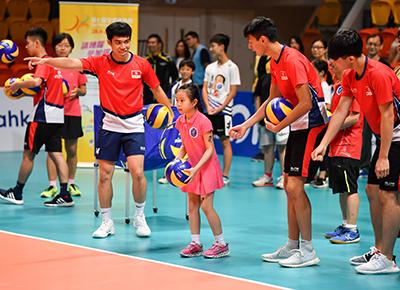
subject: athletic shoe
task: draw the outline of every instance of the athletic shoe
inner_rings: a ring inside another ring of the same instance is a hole
[[[81,191],[76,188],[78,187],[74,184],[70,184],[69,187],[69,191],[72,196],[81,196]]]
[[[330,242],[338,244],[343,244],[356,243],[360,241],[360,236],[358,230],[355,232],[347,228],[344,228],[339,235],[331,238],[330,241]]]
[[[61,196],[60,194],[59,194],[55,196],[53,200],[46,202],[44,202],[45,207],[46,206],[53,207],[70,207],[74,205],[75,204],[73,200],[70,195]]]
[[[104,238],[110,235],[113,235],[115,232],[114,224],[112,219],[103,219],[102,222],[101,226],[92,234],[93,238]]]
[[[165,176],[159,179],[158,180],[159,183],[162,184],[168,184],[169,183],[166,177]]]
[[[311,186],[315,184],[316,180],[312,180],[306,179],[305,183],[304,181],[304,186]]]
[[[183,257],[192,257],[201,256],[203,253],[203,246],[201,243],[200,245],[193,241],[186,247],[186,248],[180,251],[180,255]]]
[[[278,248],[276,252],[269,254],[264,254],[261,256],[264,261],[269,262],[278,262],[285,259],[289,258],[292,254],[291,251],[290,247],[289,249],[286,245]]]
[[[314,187],[319,188],[323,188],[328,186],[328,185],[325,179],[318,177],[314,184],[313,185]]]
[[[368,263],[355,267],[355,269],[358,273],[365,274],[395,274],[400,272],[400,270],[397,266],[395,260],[395,256],[393,257],[393,261],[389,260],[386,256],[380,253],[373,255]]]
[[[259,153],[254,157],[251,159],[251,161],[256,162],[264,162],[264,154],[260,152],[261,153]]]
[[[284,189],[284,175],[281,175],[281,176],[277,178],[278,182],[276,186],[277,189]]]
[[[369,262],[371,258],[375,255],[380,253],[380,251],[376,248],[373,245],[371,248],[370,246],[370,251],[366,253],[361,256],[356,256],[351,258],[349,261],[352,265],[356,265],[356,266],[364,264]]]
[[[14,189],[13,188],[7,189],[9,190],[0,189],[0,198],[1,198],[9,202],[14,204],[21,205],[23,204],[22,195],[23,194],[18,194],[13,192]]]
[[[42,197],[47,198],[52,197],[56,195],[58,190],[57,187],[51,186],[48,187],[48,188],[43,191],[40,195]]]
[[[252,186],[259,187],[270,186],[274,186],[274,184],[272,176],[270,177],[265,174],[262,176],[256,181],[252,183],[254,185]]]
[[[325,233],[325,237],[330,239],[330,238],[338,236],[341,232],[341,231],[345,229],[343,226],[344,225],[339,225],[333,232],[329,232]]]
[[[135,226],[137,230],[136,231],[137,235],[141,237],[145,237],[150,236],[151,232],[150,228],[149,228],[145,219],[145,215],[143,214],[135,214],[134,217],[133,225]]]
[[[367,178],[369,173],[368,171],[364,169],[360,169],[359,172],[359,177],[362,178]]]
[[[223,176],[223,180],[224,186],[229,186],[230,184],[230,179],[227,177]]]
[[[296,268],[301,267],[311,266],[315,265],[320,261],[316,254],[315,250],[308,251],[308,250],[304,248],[299,248],[301,249],[296,249],[291,251],[291,255],[289,258],[279,261],[279,264],[284,267]]]
[[[214,258],[214,259],[223,257],[229,255],[230,251],[229,250],[228,243],[226,243],[226,245],[219,244],[218,242],[214,242],[211,248],[202,254],[206,258]]]

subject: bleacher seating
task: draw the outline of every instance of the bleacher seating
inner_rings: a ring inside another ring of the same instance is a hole
[[[29,10],[32,18],[44,18],[48,20],[48,19],[50,12],[50,2],[46,0],[30,0],[29,6]]]
[[[7,7],[7,0],[0,0],[0,20],[4,20]]]
[[[25,32],[31,28],[31,24],[26,20],[15,20],[9,23],[9,30],[11,38],[14,41],[24,41],[25,43]]]
[[[50,41],[51,42],[54,35],[54,31],[53,24],[49,21],[47,19],[41,18],[31,18],[30,17],[29,22],[33,28],[34,26],[38,27],[42,27],[46,30],[48,37],[48,41]]]
[[[12,73],[11,69],[6,65],[2,63],[0,63],[0,86],[3,86],[6,80],[12,77],[13,76]]]
[[[32,73],[32,70],[29,70],[28,64],[25,62],[24,64],[20,63],[12,65],[11,68],[12,73],[13,77],[17,77],[19,78],[23,76],[24,74],[28,73]]]
[[[29,1],[27,0],[9,0],[8,2],[7,9],[9,16],[6,20],[10,23],[16,20],[26,20],[27,18],[29,7]]]
[[[19,50],[19,54],[15,60],[14,59],[14,64],[26,64],[26,61],[23,60],[24,58],[29,56],[29,55],[25,47],[26,45],[26,44],[25,40],[14,40],[15,44],[18,46]]]
[[[339,24],[339,20],[341,13],[341,5],[339,1],[337,0],[324,0],[324,1],[319,8],[317,12],[318,22],[319,25],[324,26],[335,26]]]
[[[371,2],[371,14],[372,22],[374,25],[381,26],[385,26],[388,24],[391,11],[391,4],[389,0],[375,0]]]
[[[60,33],[59,24],[59,18],[54,18],[49,21],[52,23],[54,30],[54,34],[57,35]]]
[[[8,25],[7,21],[3,20],[0,20],[0,40],[6,39],[8,36],[8,32],[9,28],[8,30],[9,25]]]
[[[390,48],[393,42],[397,38],[397,34],[399,30],[398,28],[388,28],[379,32],[379,35],[381,35],[383,39],[383,47],[379,54],[380,57],[384,58],[388,58],[389,54]]]
[[[394,19],[394,23],[398,25],[400,25],[400,0],[396,0],[392,2],[392,12]]]

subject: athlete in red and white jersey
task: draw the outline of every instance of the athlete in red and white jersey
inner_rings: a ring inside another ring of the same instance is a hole
[[[392,142],[400,141],[400,100],[400,83],[397,77],[390,68],[378,61],[366,57],[364,70],[362,74],[358,75],[355,70],[349,70],[344,73],[343,82],[343,89],[342,96],[353,96],[358,102],[373,133],[379,138],[381,133],[381,114],[378,108],[378,106],[388,102],[393,102],[394,122]]]
[[[44,65],[37,65],[35,73],[35,77],[43,80],[40,91],[33,97],[34,103],[34,108],[28,119],[29,122],[52,123],[64,123],[64,101],[62,89],[62,78],[60,70]],[[50,58],[52,57],[47,55],[42,58]]]
[[[125,63],[120,63],[113,58],[113,53],[106,55],[89,57],[80,59],[83,69],[91,71],[97,75],[99,79],[100,97],[101,106],[104,113],[102,128],[110,131],[123,133],[134,132],[144,132],[143,119],[142,115],[137,113],[141,111],[143,106],[143,100],[142,96],[143,86],[143,80],[153,89],[157,88],[160,84],[158,79],[151,66],[146,59],[132,54],[129,60]]]
[[[347,128],[340,130],[330,144],[329,157],[345,157],[360,160],[362,143],[363,115],[360,111],[360,107],[357,101],[353,101],[353,103],[349,111],[359,113],[359,121],[353,125]],[[341,97],[343,89],[341,83],[337,83],[333,85],[334,93],[332,97],[331,106],[331,112],[333,113],[337,107]]]
[[[284,45],[278,59],[271,61],[271,84],[278,84],[279,90],[283,97],[291,101],[295,107],[299,102],[295,89],[299,84],[308,84],[312,101],[312,109],[306,114],[291,124],[291,130],[293,131],[317,127],[327,123],[327,116],[323,93],[320,80],[312,65],[306,57],[297,50]]]

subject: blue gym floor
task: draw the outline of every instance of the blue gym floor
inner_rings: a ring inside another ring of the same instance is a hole
[[[152,172],[146,172],[148,183],[147,202],[145,212],[152,234],[150,238],[138,238],[132,225],[125,224],[125,173],[121,170],[116,170],[113,181],[114,188],[113,217],[116,229],[115,235],[105,239],[93,239],[91,235],[101,223],[101,217],[95,217],[93,211],[94,169],[78,169],[75,180],[84,195],[74,198],[76,205],[72,208],[48,208],[43,206],[44,199],[40,198],[40,194],[48,185],[45,163],[46,154],[42,152],[36,157],[33,171],[24,190],[24,206],[8,204],[0,199],[0,230],[124,254],[251,280],[294,289],[399,289],[400,275],[386,275],[368,276],[357,274],[347,260],[351,257],[365,253],[374,242],[373,232],[370,220],[368,203],[365,193],[366,179],[359,179],[360,207],[358,222],[361,238],[359,243],[348,245],[333,245],[324,236],[324,232],[333,230],[341,221],[341,217],[337,195],[332,195],[329,188],[318,189],[311,187],[305,188],[312,203],[313,215],[313,240],[320,262],[317,266],[295,269],[282,268],[278,264],[262,262],[261,254],[274,251],[286,242],[287,236],[286,213],[286,197],[284,191],[273,188],[254,188],[251,183],[263,174],[263,163],[251,161],[249,157],[234,157],[230,173],[231,185],[215,193],[215,207],[222,221],[225,240],[229,243],[231,253],[229,257],[215,260],[210,260],[200,257],[189,259],[180,258],[179,251],[190,242],[189,222],[185,218],[186,199],[179,189],[168,185],[157,184],[157,213],[153,213]],[[22,151],[13,153],[0,153],[0,188],[6,189],[15,185],[19,168],[22,158]],[[206,249],[213,243],[213,235],[203,214],[201,240]],[[274,166],[275,183],[279,173],[279,163]],[[0,275],[6,275],[7,265],[1,265],[2,270]],[[400,247],[398,242],[395,248],[395,254],[400,255]],[[2,248],[18,251],[11,246],[2,244]],[[131,197],[130,215],[132,219],[134,209]],[[163,175],[163,169],[158,169],[158,178]],[[154,289],[149,281],[149,289]]]

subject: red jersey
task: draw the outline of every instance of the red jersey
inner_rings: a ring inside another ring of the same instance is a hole
[[[295,49],[288,47],[285,44],[278,59],[272,61],[270,66],[271,70],[271,83],[278,85],[281,94],[285,98],[292,102],[293,106],[297,105],[299,101],[295,91],[296,86],[303,84],[308,84],[310,91],[312,102],[312,109],[306,114],[291,124],[291,131],[313,128],[327,124],[328,120],[321,83],[317,74],[314,68],[307,58],[301,53]]]
[[[147,60],[141,57],[132,54],[130,60],[124,63],[114,60],[111,52],[110,54],[99,56],[92,56],[80,59],[84,69],[92,72],[96,74],[99,80],[100,98],[101,107],[103,112],[102,128],[109,131],[124,133],[139,132],[144,132],[144,120],[141,111],[143,107],[143,82],[145,82],[153,89],[159,86],[159,81],[151,66]]]
[[[79,96],[76,97],[71,100],[70,99],[71,92],[73,89],[75,84],[78,88],[82,85],[86,84],[88,80],[85,74],[82,74],[75,70],[61,70],[62,76],[68,83],[69,85],[69,89],[70,89],[68,93],[64,98],[64,115],[71,116],[81,116],[81,109],[79,101]]]
[[[355,99],[349,111],[354,112],[360,113],[358,122],[347,128],[340,130],[330,144],[329,157],[345,157],[360,160],[361,155],[362,143],[363,120],[364,118],[359,105]],[[332,97],[331,108],[332,113],[334,112],[338,105],[342,92],[343,88],[340,82],[333,85],[334,93]]]
[[[62,89],[62,78],[60,70],[46,65],[37,65],[35,73],[35,77],[39,77],[43,80],[40,91],[34,96],[34,108],[28,119],[29,122],[52,123],[64,123],[64,99]],[[43,58],[50,58],[52,57],[47,55]]]
[[[392,141],[400,141],[400,110],[400,103],[399,99],[400,93],[400,83],[394,72],[390,68],[378,61],[370,59],[366,57],[364,70],[361,76],[357,75],[355,70],[348,70],[344,73],[342,82],[343,88],[342,97],[348,97],[353,96],[358,102],[373,133],[380,139],[381,127],[381,115],[378,107],[388,102],[393,102],[394,118],[394,125]]]

